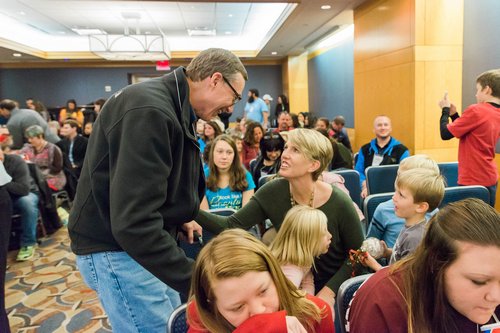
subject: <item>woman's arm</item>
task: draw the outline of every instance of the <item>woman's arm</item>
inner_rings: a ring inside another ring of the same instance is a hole
[[[244,207],[249,201],[254,194],[254,190],[252,189],[253,190],[248,190],[243,192],[242,195],[242,207]]]
[[[203,198],[201,203],[200,204],[200,209],[204,210],[206,210],[204,211],[209,210],[209,206],[208,201],[206,195]]]

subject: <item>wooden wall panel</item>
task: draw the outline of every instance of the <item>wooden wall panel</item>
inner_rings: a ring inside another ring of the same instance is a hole
[[[359,147],[373,137],[372,130],[372,122],[375,115],[384,113],[391,117],[393,124],[393,135],[410,148],[411,153],[426,153],[439,161],[456,161],[458,140],[442,141],[439,132],[439,119],[441,111],[437,105],[445,90],[460,109],[462,73],[463,0],[377,0],[363,5],[354,11],[355,29],[355,60],[354,64],[355,78],[355,109],[356,141]]]
[[[288,82],[289,96],[290,110],[292,113],[307,112],[309,111],[308,84],[308,75],[307,52],[306,52],[298,56],[288,58]]]

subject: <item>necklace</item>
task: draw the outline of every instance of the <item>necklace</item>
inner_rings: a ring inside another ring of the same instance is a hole
[[[315,187],[313,184],[313,189],[311,192],[310,198],[309,199],[308,206],[314,208],[314,201]],[[294,198],[291,189],[290,191],[290,202],[292,207],[299,204]]]

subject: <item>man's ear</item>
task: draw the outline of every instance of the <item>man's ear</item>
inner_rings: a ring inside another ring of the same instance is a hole
[[[223,82],[223,78],[221,73],[220,72],[216,72],[212,74],[209,79],[210,83],[211,86],[215,86]]]

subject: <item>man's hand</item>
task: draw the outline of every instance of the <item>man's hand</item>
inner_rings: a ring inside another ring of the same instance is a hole
[[[325,285],[316,295],[316,297],[318,297],[325,301],[325,302],[331,306],[332,314],[332,319],[335,320],[335,309],[334,311],[335,297],[336,296],[335,292]]]
[[[448,94],[446,91],[443,98],[440,102],[439,100],[439,105],[442,110],[444,107],[448,107],[449,108],[451,103],[450,102],[448,98]]]
[[[199,224],[194,221],[190,221],[192,222],[184,223],[181,227],[181,228],[184,232],[182,237],[186,237],[186,241],[190,244],[192,244],[194,240],[194,236],[193,234],[195,230],[199,235],[202,235],[202,228]]]
[[[361,193],[361,198],[366,198],[368,194],[367,189],[366,187],[363,187]]]
[[[457,110],[455,105],[454,104],[450,104],[450,114],[449,112],[450,116],[451,116],[457,113]]]
[[[293,316],[285,316],[287,328],[287,333],[307,333],[307,331],[297,318]]]

